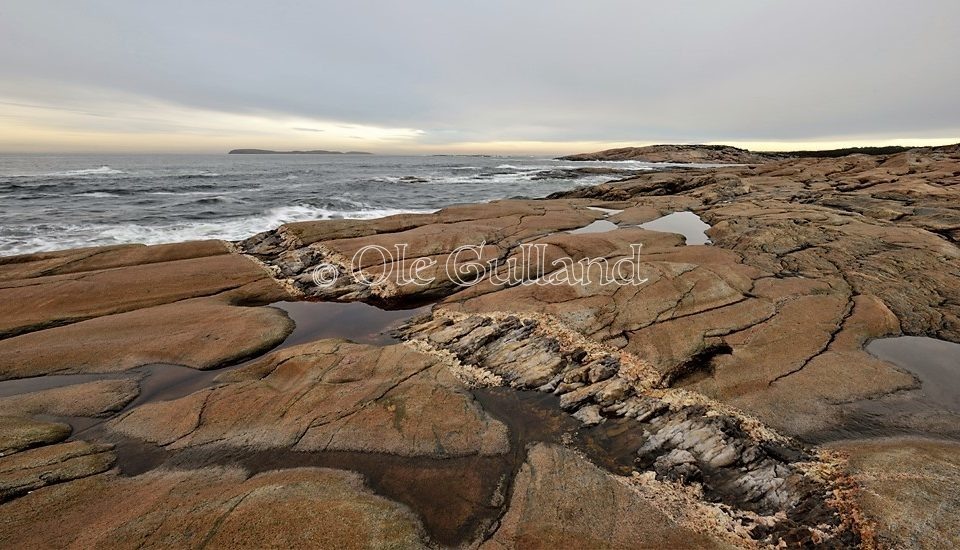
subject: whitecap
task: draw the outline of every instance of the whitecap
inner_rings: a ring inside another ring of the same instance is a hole
[[[97,192],[79,193],[73,194],[70,196],[81,197],[102,198],[115,197],[119,197],[120,195],[114,193],[98,191]]]
[[[106,165],[104,165],[98,168],[71,170],[59,172],[56,172],[45,174],[40,175],[46,177],[61,176],[87,176],[124,174],[124,172],[120,170],[114,169]]]
[[[49,251],[83,247],[134,243],[157,244],[207,239],[241,240],[260,232],[273,229],[285,223],[331,219],[372,219],[401,214],[426,214],[436,210],[376,208],[352,210],[338,210],[313,206],[308,203],[271,208],[258,215],[238,218],[225,218],[202,221],[181,222],[155,226],[132,224],[113,225],[97,224],[47,224],[23,228],[26,233],[33,233],[33,237],[10,239],[0,237],[0,255],[8,255]]]

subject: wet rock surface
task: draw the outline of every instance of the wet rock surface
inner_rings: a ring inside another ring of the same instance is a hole
[[[833,490],[829,484],[805,472],[805,465],[816,460],[806,449],[762,429],[712,403],[679,393],[657,388],[655,373],[646,365],[596,348],[589,351],[564,337],[551,334],[549,320],[523,319],[512,316],[449,315],[406,327],[406,334],[426,346],[434,346],[453,354],[460,365],[489,372],[508,385],[520,389],[534,389],[559,396],[559,406],[589,427],[611,419],[633,419],[639,439],[634,448],[636,471],[654,471],[658,480],[698,484],[707,500],[722,503],[739,512],[751,512],[765,518],[750,531],[753,538],[771,544],[833,539],[846,543],[857,542],[857,534],[848,531],[840,511],[832,508],[821,496]]]
[[[960,342],[960,150],[956,146],[874,156],[772,160],[759,165],[651,172],[543,200],[512,200],[451,207],[433,214],[292,223],[243,241],[108,247],[0,259],[0,375],[0,542],[2,546],[280,545],[411,547],[860,546],[923,547],[956,545],[956,417],[950,362],[921,373],[876,350],[885,337],[926,337],[950,346]],[[637,284],[532,284],[570,277],[573,267],[552,260],[635,260]],[[637,225],[687,211],[707,222],[710,245]],[[444,261],[463,245],[473,245],[484,270],[466,270],[456,285]],[[415,270],[430,282],[368,277]],[[337,273],[336,285],[319,284],[319,266]],[[373,244],[389,253],[355,255]],[[545,263],[527,253],[527,246],[539,246]],[[56,516],[56,528],[35,529]]]

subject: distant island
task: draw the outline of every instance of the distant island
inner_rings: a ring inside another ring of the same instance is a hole
[[[309,150],[301,151],[297,150],[293,151],[279,151],[260,149],[235,149],[228,152],[228,154],[312,154],[329,155],[352,154],[358,155],[360,154],[369,155],[373,153],[359,151],[347,151],[347,152],[323,150]]]

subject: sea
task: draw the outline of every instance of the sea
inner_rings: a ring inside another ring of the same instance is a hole
[[[583,185],[591,185],[631,173],[657,169],[659,165],[640,162],[571,162],[538,157],[477,156],[295,155],[0,155],[0,256],[91,246],[136,243],[152,244],[211,238],[239,240],[288,222],[324,219],[368,219],[402,213],[427,213],[455,203],[474,203],[514,197],[537,198]],[[616,168],[621,175],[595,174],[573,178],[562,171],[589,166]]]

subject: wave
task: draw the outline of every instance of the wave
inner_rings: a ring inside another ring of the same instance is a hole
[[[103,165],[98,168],[72,170],[42,174],[38,175],[41,177],[59,177],[82,176],[111,175],[122,174],[126,173],[120,170],[114,169],[107,165]]]
[[[209,221],[188,221],[159,225],[122,224],[118,225],[90,224],[47,224],[18,228],[19,235],[0,235],[0,255],[8,255],[49,251],[83,247],[134,243],[157,244],[208,239],[240,240],[287,223],[302,221],[333,219],[372,219],[399,214],[429,214],[436,210],[377,208],[350,210],[340,210],[303,204],[270,208],[259,215],[245,217],[213,219]]]
[[[106,198],[113,197],[119,197],[122,196],[116,193],[100,191],[93,191],[95,192],[75,193],[70,196],[79,197]]]
[[[109,176],[126,174],[126,172],[120,170],[114,169],[106,165],[95,168],[71,170],[42,173],[32,173],[6,174],[0,175],[0,178],[21,179],[63,178],[74,178],[78,177],[83,178],[91,176]]]

